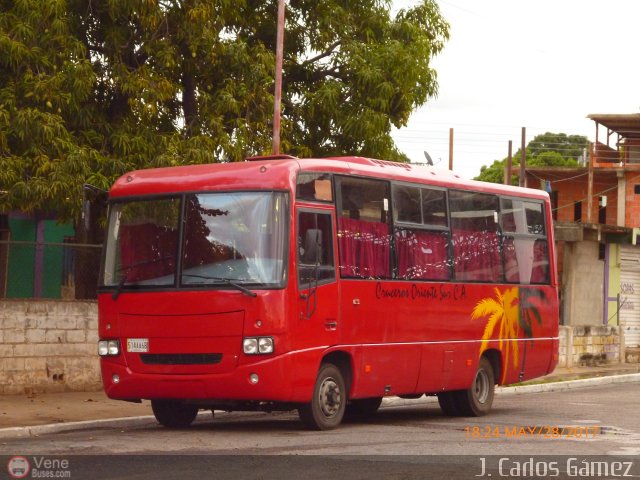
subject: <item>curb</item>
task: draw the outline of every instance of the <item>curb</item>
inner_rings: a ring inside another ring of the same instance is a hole
[[[570,380],[528,385],[523,385],[507,387],[498,387],[496,390],[496,396],[532,393],[553,392],[564,391],[594,386],[621,383],[640,382],[640,373],[615,375],[583,379]],[[404,399],[397,397],[383,399],[382,407],[415,406],[425,403],[425,396],[418,399]]]
[[[36,437],[47,434],[68,432],[80,430],[121,427],[135,427],[150,424],[157,425],[154,415],[149,416],[125,417],[106,419],[90,420],[73,422],[39,425],[33,426],[4,428],[0,429],[0,439],[17,438],[25,438]]]
[[[14,439],[36,437],[49,434],[105,428],[128,428],[149,425],[156,426],[157,422],[153,414],[148,416],[126,417],[107,419],[92,420],[21,427],[0,428],[0,439]],[[622,383],[640,382],[640,373],[636,373],[592,378],[508,387],[499,387],[495,390],[497,395],[507,395],[533,393],[565,391],[593,386]],[[397,397],[383,399],[382,408],[408,406],[417,406],[428,402],[428,397],[423,397],[416,399],[404,399]],[[210,411],[200,412],[198,416],[210,415]]]
[[[636,382],[640,381],[640,373],[635,373],[631,374],[624,374],[573,380],[553,382],[537,384],[508,387],[499,387],[496,392],[499,395],[511,394],[530,393],[551,392],[564,391],[586,387],[600,385],[606,385],[611,384]]]

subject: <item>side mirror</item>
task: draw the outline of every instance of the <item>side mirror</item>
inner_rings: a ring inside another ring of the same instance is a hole
[[[100,206],[106,205],[108,197],[108,192],[92,185],[88,184],[83,184],[83,198],[82,219],[87,230],[91,224],[91,212],[93,204],[97,204]]]

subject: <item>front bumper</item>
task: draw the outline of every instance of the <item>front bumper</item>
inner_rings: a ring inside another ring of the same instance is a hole
[[[281,355],[249,364],[239,365],[233,370],[229,372],[210,374],[154,374],[134,372],[125,365],[106,359],[101,359],[101,369],[104,388],[108,398],[126,400],[151,399],[176,399],[234,401],[307,402],[311,398],[320,352],[306,351]],[[252,374],[258,375],[258,383],[252,383],[249,379]],[[113,378],[117,375],[117,383]]]

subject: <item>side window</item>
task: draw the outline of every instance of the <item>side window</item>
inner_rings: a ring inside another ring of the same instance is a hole
[[[545,224],[544,219],[543,204],[539,202],[503,198],[501,201],[501,212],[502,228],[504,232],[522,234],[528,234],[541,236],[545,236]]]
[[[331,175],[329,174],[310,172],[302,172],[297,176],[296,194],[296,198],[302,200],[312,201],[333,202],[332,182]]]
[[[503,198],[501,202],[501,221],[504,234],[503,247],[505,271],[506,282],[528,284],[544,284],[549,282],[549,254],[545,229],[544,203],[526,200]]]
[[[393,198],[394,220],[397,223],[408,223],[428,226],[443,227],[447,227],[446,202],[446,195],[444,190],[425,188],[403,185],[393,185]]]
[[[419,188],[415,187],[399,185],[393,185],[393,199],[394,221],[399,222],[417,224],[422,224],[422,210],[421,193]]]
[[[427,225],[446,227],[448,226],[446,207],[446,199],[445,192],[441,190],[425,189],[421,189],[422,199],[423,223]]]
[[[446,191],[433,189],[402,185],[393,185],[393,206],[395,225],[395,247],[397,271],[397,277],[404,279],[439,280],[449,280],[451,273],[449,258],[449,234],[447,230]]]
[[[324,213],[305,211],[299,211],[298,216],[297,258],[298,264],[298,279],[300,287],[306,287],[317,282],[324,283],[335,279],[335,267],[333,249],[333,231],[330,213]]]
[[[454,266],[455,280],[470,281],[497,282],[503,281],[503,273],[498,222],[499,201],[497,196],[487,194],[452,190],[449,193]]]
[[[346,177],[337,177],[336,188],[339,193],[339,204],[338,235],[340,255],[340,272],[342,277],[349,278],[391,278],[390,257],[389,208],[389,182]]]

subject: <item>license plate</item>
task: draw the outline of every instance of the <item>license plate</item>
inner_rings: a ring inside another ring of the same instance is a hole
[[[135,353],[145,353],[149,351],[149,340],[146,338],[128,338],[127,341],[127,351]]]

